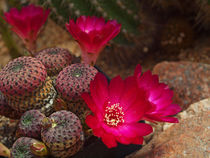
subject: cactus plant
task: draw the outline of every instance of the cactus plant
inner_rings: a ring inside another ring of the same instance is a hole
[[[10,107],[7,102],[6,99],[2,93],[0,91],[0,115],[2,115],[11,119],[19,119],[21,117],[21,113],[18,112]]]
[[[38,52],[35,57],[41,61],[44,65],[46,69],[49,76],[54,76],[58,74],[62,69],[71,64],[72,60],[72,57],[70,53],[67,49],[59,48],[46,48],[48,49],[44,49]]]
[[[83,145],[84,141],[84,137],[81,124],[79,119],[76,115],[69,111],[63,110],[50,114],[49,118],[44,118],[42,122],[42,128],[41,135],[43,142],[47,145],[50,150],[51,155],[55,157],[64,158],[69,157],[73,155],[79,151]]]
[[[52,8],[52,18],[53,18],[62,24],[69,20],[69,16],[73,17],[77,17],[81,15],[93,15],[102,16],[107,19],[115,19],[120,23],[122,24],[123,29],[122,33],[124,34],[124,39],[122,34],[115,40],[119,42],[127,41],[125,38],[133,36],[133,35],[138,33],[138,32],[137,28],[140,22],[139,18],[138,17],[138,3],[137,1],[119,0],[61,0],[63,1],[57,0],[38,0],[40,4],[44,5],[50,8]]]
[[[47,74],[46,70],[44,66],[40,61],[35,58],[29,57],[19,57],[9,62],[1,71],[0,78],[1,78],[0,87],[2,92],[6,95],[11,95],[16,96],[27,95],[34,91],[37,88],[45,81]]]
[[[52,84],[52,80],[48,77],[47,78],[47,73],[45,68],[41,61],[37,60],[36,58],[28,57],[20,57],[15,59],[10,62],[1,70],[0,77],[0,89],[1,91],[7,99],[10,106],[17,111],[21,112],[25,112],[27,110],[33,109],[37,109],[41,108],[45,106],[49,106],[48,103],[55,98],[56,93],[54,89]]]
[[[11,153],[10,157],[13,158],[39,158],[46,157],[48,154],[47,148],[44,143],[41,142],[35,139],[27,137],[20,137],[20,138],[16,140],[11,149]]]
[[[17,128],[17,136],[19,137],[23,136],[24,137],[29,137],[39,139],[41,138],[41,122],[45,115],[43,114],[38,110],[30,110],[26,112],[21,116],[21,118]]]
[[[76,114],[82,120],[84,119],[84,115],[88,110],[88,108],[85,103],[81,97],[82,92],[89,92],[89,85],[91,81],[92,80],[93,80],[97,72],[97,71],[94,67],[90,66],[87,64],[82,64],[76,63],[78,64],[73,64],[63,69],[59,74],[56,79],[56,88],[61,97],[66,101],[68,105],[68,109]]]

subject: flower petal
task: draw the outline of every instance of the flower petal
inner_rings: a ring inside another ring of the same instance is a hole
[[[109,97],[112,102],[118,103],[121,96],[123,92],[124,88],[124,83],[121,77],[119,76],[118,76],[114,78],[110,81],[109,88],[109,96],[111,97]]]
[[[108,95],[108,83],[106,78],[103,74],[99,72],[100,73],[97,73],[93,81],[91,81],[90,85],[90,89],[91,95],[95,103],[97,108],[102,112],[103,110],[103,106],[106,101],[107,101]]]
[[[148,110],[149,109],[150,109],[151,104],[145,100],[141,99],[137,100],[136,99],[135,103],[134,103],[131,105],[130,106],[126,111],[124,116],[126,124],[127,123],[137,122],[140,121],[145,114]]]
[[[132,123],[127,125],[130,127],[128,127],[129,129],[134,131],[135,132],[137,136],[145,136],[153,132],[153,131],[152,127],[148,124],[144,123]]]
[[[116,140],[114,136],[106,133],[104,132],[101,139],[102,139],[103,143],[109,148],[112,148],[117,146],[117,144]]]
[[[92,129],[95,129],[100,127],[100,125],[97,117],[90,115],[88,115],[85,120],[86,124]]]
[[[81,97],[82,97],[87,105],[93,113],[95,113],[97,109],[95,103],[92,98],[89,94],[90,93],[82,93]]]
[[[120,102],[123,107],[124,110],[126,111],[130,106],[131,105],[133,104],[137,97],[138,91],[136,84],[136,81],[134,77],[129,77],[125,79],[124,84],[125,82],[124,86],[124,90],[122,96],[121,94]]]
[[[148,117],[148,121],[152,120],[162,122],[177,123],[179,122],[177,118],[173,117],[167,117],[155,115],[148,115],[148,114],[144,116],[147,120]]]
[[[159,115],[165,116],[174,115],[181,111],[181,107],[179,105],[175,104],[172,104],[170,105],[164,109],[163,109],[159,111],[158,112]]]
[[[131,143],[133,144],[137,144],[138,145],[143,144],[143,140],[144,140],[142,136],[138,136],[138,137],[133,138]]]
[[[98,137],[100,137],[98,138],[102,137],[102,135],[103,135],[105,131],[101,128],[96,128],[94,129],[93,130],[93,134]]]
[[[138,64],[135,69],[134,74],[134,76],[138,78],[139,76],[140,78],[141,72],[141,68],[140,64]]]

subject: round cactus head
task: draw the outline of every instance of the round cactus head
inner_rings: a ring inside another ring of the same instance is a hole
[[[63,71],[61,71],[56,79],[56,88],[58,92],[64,99],[69,100],[80,98],[81,93],[85,92],[89,92],[89,85],[91,81],[92,80],[93,80],[97,72],[98,72],[97,69],[87,64],[83,64],[77,63],[78,64],[73,64],[63,69]]]
[[[22,137],[18,139],[17,139],[15,143],[13,145],[11,151],[11,158],[29,158],[46,157],[44,156],[48,155],[47,146],[46,148],[45,144],[35,139],[27,137]]]
[[[57,94],[53,86],[52,81],[50,78],[51,77],[47,77],[43,84],[38,88],[29,94],[24,96],[6,96],[8,104],[14,109],[19,112],[22,113],[26,112],[27,110],[36,109],[41,109],[41,112],[45,114],[45,115],[49,115],[49,113],[51,114],[53,110],[53,106],[54,100]]]
[[[36,58],[37,58],[43,63],[47,70],[48,74],[48,75],[53,76],[57,74],[64,68],[72,63],[72,57],[70,53],[67,49],[59,48],[46,48],[48,49],[44,49],[37,53]]]
[[[20,57],[11,61],[1,70],[0,75],[0,90],[1,90],[3,94],[11,96],[23,96],[34,91],[37,88],[44,82],[47,75],[46,69],[45,68],[43,64],[38,59],[31,57]]]
[[[17,131],[17,135],[20,136],[24,136],[34,138],[40,139],[41,137],[41,122],[44,117],[45,117],[44,114],[43,114],[38,110],[31,110],[26,112],[22,115],[22,116],[18,125]]]
[[[13,109],[9,106],[7,101],[5,97],[1,92],[0,90],[0,115],[2,115],[11,119],[19,119],[21,117],[21,113],[16,111],[16,110]]]
[[[54,157],[64,157],[66,156],[61,156],[61,154],[70,156],[74,154],[79,151],[83,144],[84,138],[82,130],[82,127],[79,119],[76,115],[69,111],[63,110],[51,114],[49,118],[50,119],[45,119],[43,120],[43,124],[44,128],[42,128],[41,135],[43,142],[48,146]],[[80,146],[79,144],[75,149],[75,145],[79,142],[80,142]],[[75,150],[69,150],[73,148]],[[72,151],[69,154],[68,151]]]

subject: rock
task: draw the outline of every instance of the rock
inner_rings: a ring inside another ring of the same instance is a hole
[[[158,74],[159,76],[160,81],[165,83],[169,85],[169,86],[174,92],[174,99],[173,97],[174,102],[180,105],[181,106],[183,110],[188,108],[189,105],[205,98],[206,98],[210,97],[210,65],[198,63],[181,61],[179,62],[163,62],[158,64],[154,67],[153,72],[154,74]]]
[[[184,157],[197,158],[209,158],[209,154],[210,150],[209,151],[210,141],[209,123],[210,121],[209,117],[210,111],[209,113],[210,107],[210,98],[193,104],[185,111],[179,114],[178,116],[180,119],[180,123],[174,125],[170,127],[166,130],[158,135],[156,134],[150,143],[145,146],[140,150],[136,153],[128,157],[131,158],[164,158],[180,158]]]

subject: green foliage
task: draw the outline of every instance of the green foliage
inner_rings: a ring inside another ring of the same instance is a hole
[[[63,26],[65,26],[64,24],[69,21],[69,18],[75,18],[81,15],[88,15],[103,16],[106,20],[112,19],[116,19],[118,22],[122,24],[122,33],[114,40],[118,43],[128,43],[128,37],[130,38],[139,33],[137,27],[139,26],[140,22],[139,18],[138,17],[138,1],[130,0],[38,0],[39,4],[40,4],[51,9],[52,13],[51,12],[51,17],[58,22]]]
[[[2,18],[0,15],[0,32],[2,36],[3,41],[4,39],[5,44],[9,50],[9,52],[12,58],[16,58],[20,56],[21,56],[21,54],[18,49],[18,48],[13,39],[12,36],[10,29],[9,29],[7,24],[6,23]],[[1,15],[3,14],[2,12]]]

